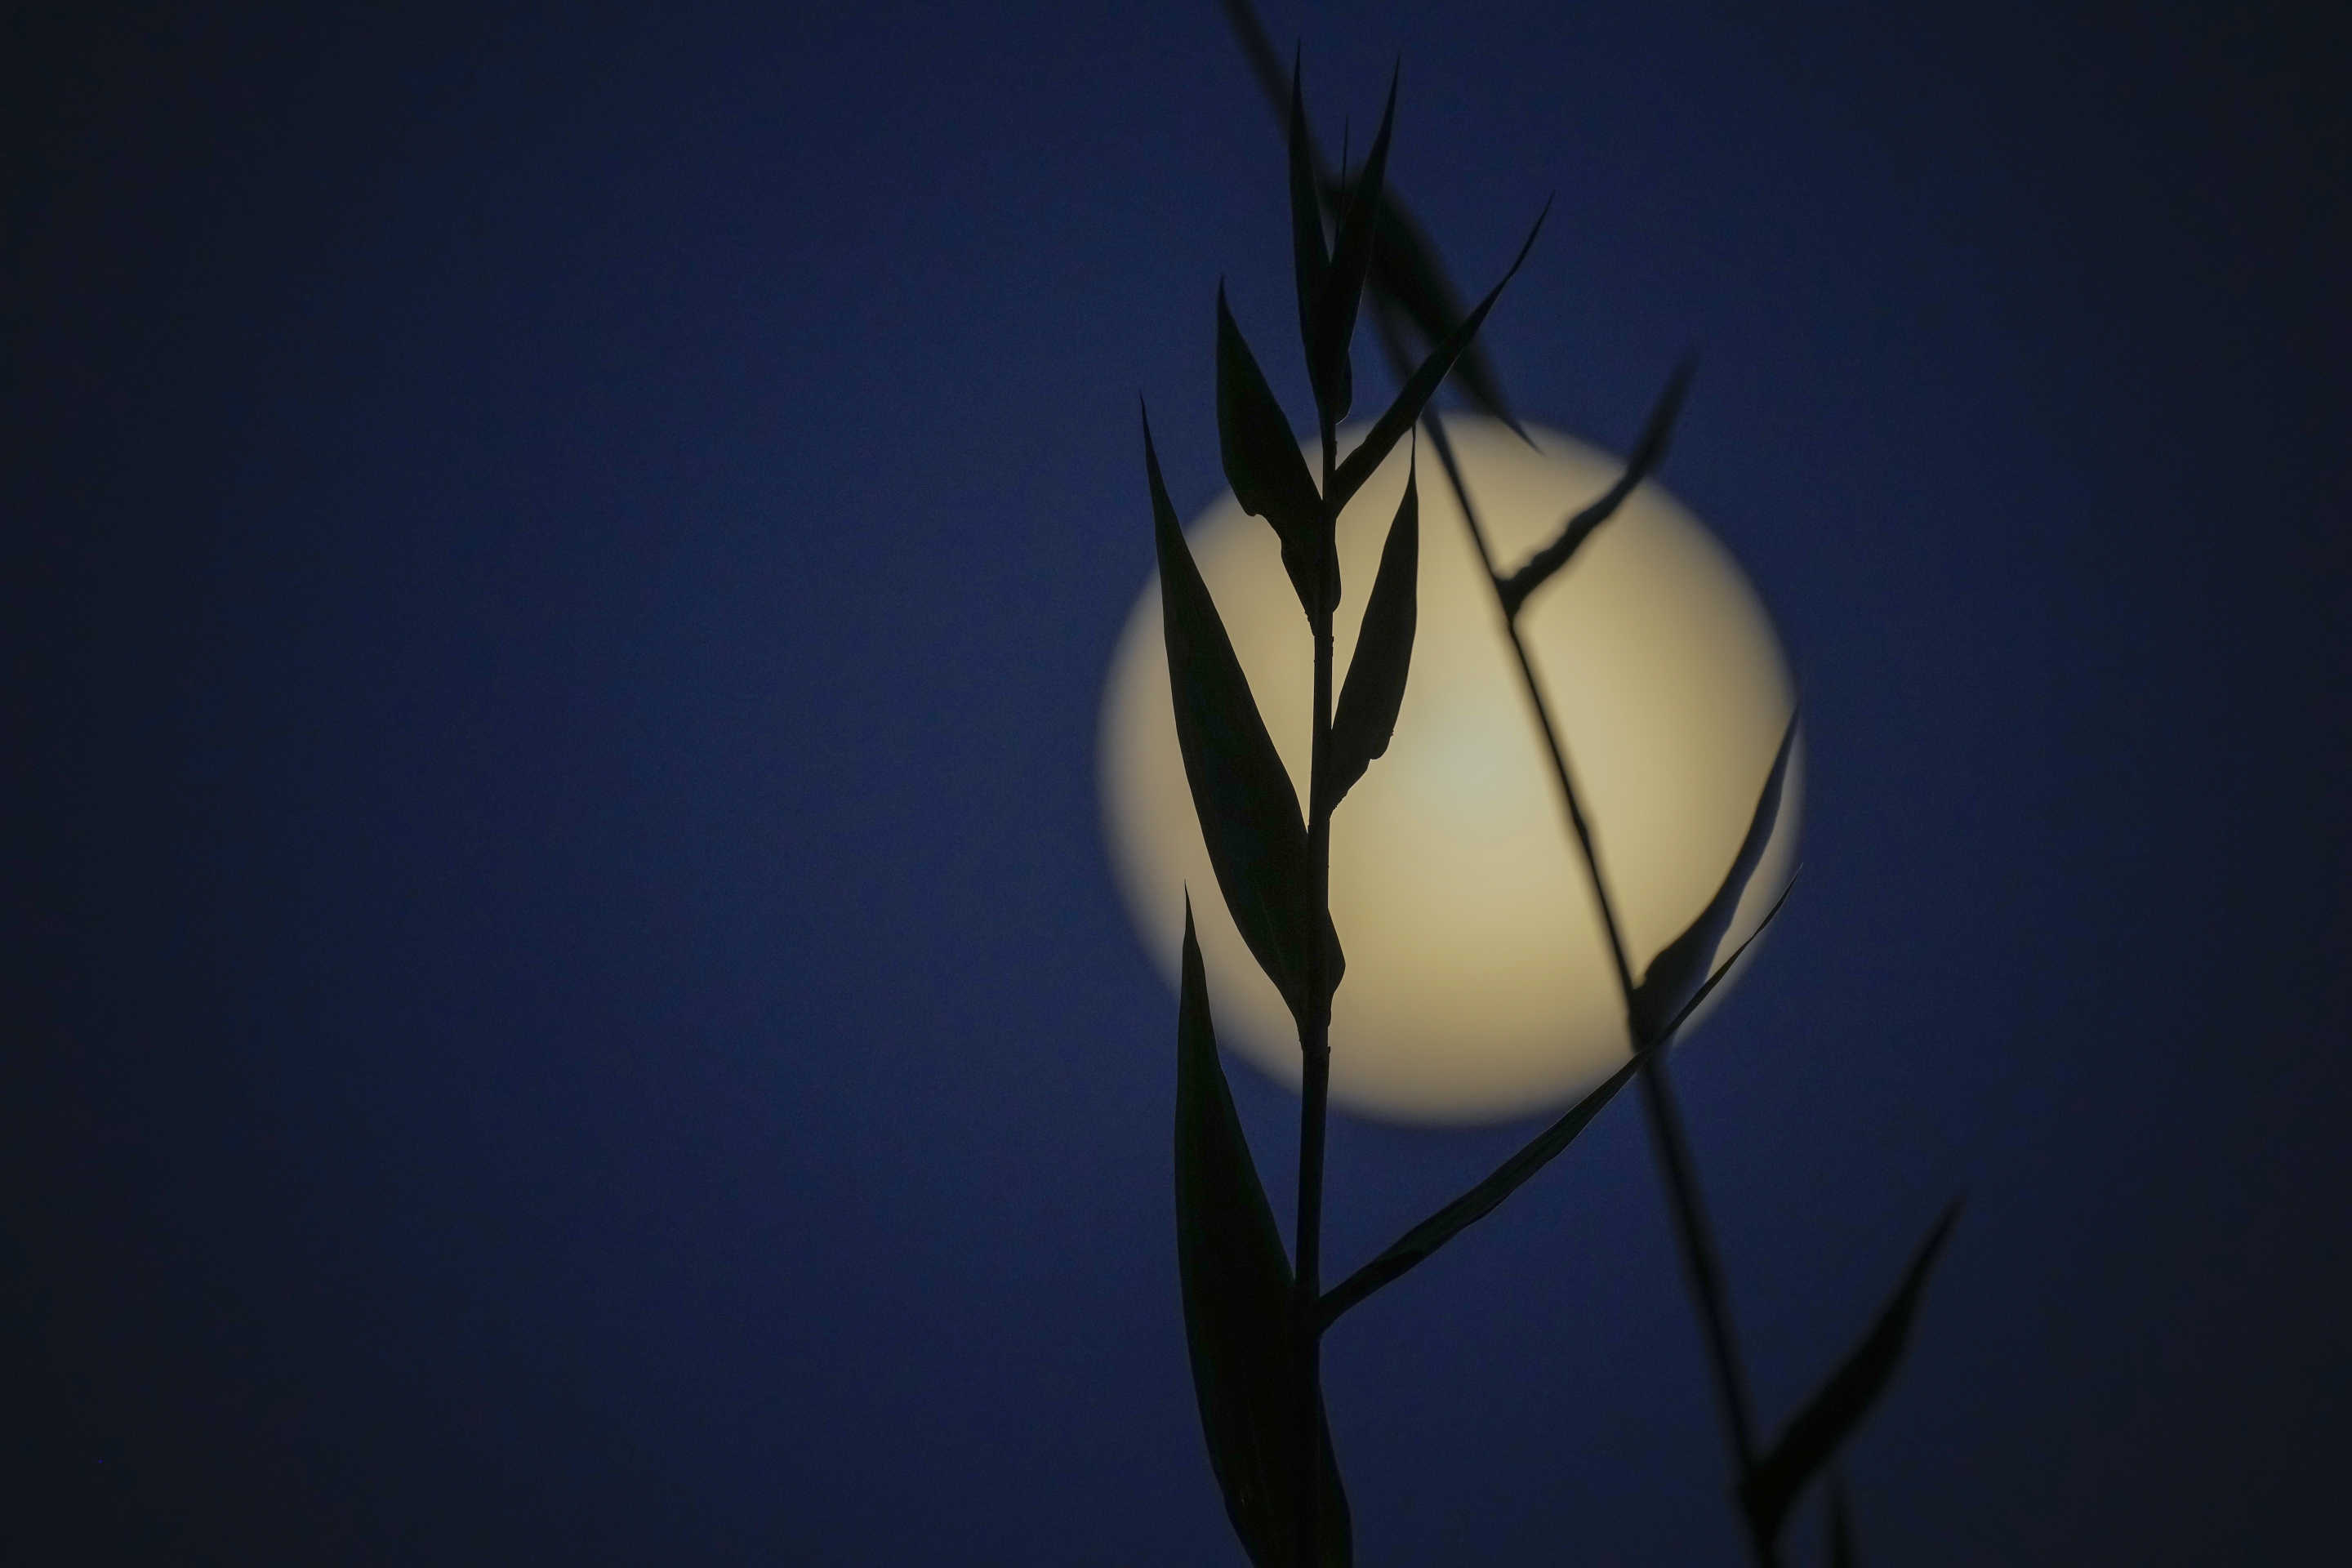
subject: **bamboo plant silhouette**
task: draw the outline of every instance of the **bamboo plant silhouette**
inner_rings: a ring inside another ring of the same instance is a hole
[[[1948,1209],[1869,1334],[1767,1453],[1757,1453],[1720,1279],[1664,1067],[1664,1047],[1780,910],[1788,890],[1725,962],[1712,963],[1770,836],[1797,728],[1792,715],[1726,879],[1694,921],[1634,978],[1567,759],[1517,632],[1517,614],[1661,460],[1690,372],[1677,369],[1622,478],[1515,574],[1497,573],[1431,399],[1452,371],[1478,406],[1508,419],[1475,335],[1542,229],[1541,214],[1503,278],[1467,314],[1460,311],[1428,245],[1384,186],[1396,81],[1361,171],[1335,180],[1312,144],[1295,62],[1287,97],[1288,184],[1299,327],[1317,415],[1322,473],[1319,488],[1219,288],[1216,400],[1222,462],[1238,502],[1271,525],[1312,635],[1314,667],[1309,781],[1304,815],[1167,497],[1146,416],[1143,433],[1177,739],[1216,882],[1244,941],[1295,1016],[1303,1059],[1295,1271],[1286,1253],[1223,1079],[1188,898],[1181,978],[1175,1164],[1180,1272],[1191,1361],[1209,1456],[1236,1534],[1259,1567],[1348,1563],[1352,1529],[1321,1399],[1321,1338],[1337,1319],[1481,1218],[1563,1150],[1633,1077],[1642,1076],[1731,1435],[1751,1545],[1759,1564],[1773,1564],[1786,1511],[1885,1384],[1902,1351],[1919,1291],[1954,1217]],[[1634,1046],[1630,1061],[1480,1183],[1327,1292],[1320,1289],[1320,1225],[1328,1095],[1330,1003],[1345,963],[1328,906],[1331,814],[1391,741],[1411,666],[1418,563],[1417,434],[1423,415],[1495,589],[1607,931]],[[1340,596],[1334,530],[1348,501],[1410,431],[1415,452],[1367,601],[1354,658],[1333,703],[1333,619]],[[1366,294],[1401,389],[1353,452],[1339,454],[1336,429],[1352,402],[1350,343]],[[1262,79],[1279,102],[1280,69],[1244,0],[1228,0],[1227,9]],[[1836,1559],[1852,1561],[1842,1485],[1832,1485],[1831,1538]],[[1408,321],[1428,345],[1417,362],[1404,351]]]

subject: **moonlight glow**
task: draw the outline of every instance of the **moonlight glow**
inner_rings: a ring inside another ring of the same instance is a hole
[[[1601,927],[1498,616],[1450,490],[1425,439],[1422,442],[1420,609],[1411,676],[1392,744],[1336,810],[1330,905],[1349,960],[1331,1023],[1333,1099],[1356,1111],[1398,1121],[1459,1121],[1517,1115],[1568,1100],[1625,1060],[1629,1040]],[[1791,679],[1760,601],[1720,542],[1654,483],[1646,483],[1528,603],[1521,622],[1595,834],[1637,974],[1703,906],[1731,861],[1794,700]],[[1146,584],[1112,660],[1101,721],[1099,773],[1119,885],[1149,950],[1173,982],[1190,885],[1221,1041],[1286,1082],[1300,1078],[1295,1025],[1225,912],[1195,819],[1174,734],[1156,579]],[[1186,531],[1295,786],[1305,795],[1311,688],[1309,636],[1270,529],[1224,495]],[[1447,427],[1499,564],[1514,567],[1607,486],[1622,466],[1595,448],[1532,426],[1537,451],[1495,423],[1455,416]],[[1403,443],[1343,514],[1339,531],[1343,585],[1335,667],[1344,673],[1382,541],[1405,481]],[[1790,871],[1801,791],[1801,757],[1795,760],[1772,841],[1721,952],[1750,931]]]

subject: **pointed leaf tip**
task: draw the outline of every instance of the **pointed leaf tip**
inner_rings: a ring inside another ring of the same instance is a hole
[[[1670,1020],[1685,1016],[1684,1005],[1707,976],[1709,962],[1729,927],[1748,884],[1760,862],[1777,821],[1783,785],[1799,728],[1800,713],[1792,710],[1745,835],[1722,885],[1689,925],[1652,960],[1631,998],[1633,1029],[1644,1044],[1661,1038]]]
[[[1376,236],[1369,283],[1384,336],[1405,363],[1398,373],[1402,380],[1412,365],[1398,322],[1409,323],[1421,339],[1423,353],[1445,342],[1458,325],[1463,314],[1458,293],[1435,256],[1434,246],[1391,193],[1384,197],[1375,216]],[[1517,428],[1491,363],[1481,345],[1474,341],[1465,345],[1452,374],[1472,406]],[[1327,194],[1327,203],[1339,206],[1339,193]]]
[[[1222,460],[1234,496],[1246,512],[1265,518],[1281,542],[1283,560],[1303,607],[1314,616],[1317,563],[1322,563],[1336,603],[1336,557],[1326,546],[1322,500],[1289,424],[1230,311],[1222,280],[1217,294],[1217,414]]]
[[[1417,422],[1423,411],[1529,253],[1551,205],[1549,199],[1508,268],[1478,304],[1417,367],[1356,449],[1340,462],[1334,479],[1331,507],[1335,516],[1390,453],[1395,442]]]
[[[1416,220],[1391,196],[1381,203],[1374,220],[1379,232],[1370,280],[1373,295],[1392,304],[1430,347],[1444,341],[1461,319],[1459,298]],[[1223,8],[1246,65],[1279,123],[1287,110],[1277,54],[1255,7],[1245,0],[1225,0]],[[1518,430],[1488,358],[1474,342],[1463,351],[1454,374],[1472,406]],[[1346,192],[1339,184],[1322,180],[1322,197],[1335,218],[1346,211]]]
[[[1649,1053],[1638,1050],[1619,1069],[1475,1186],[1418,1225],[1324,1295],[1318,1308],[1326,1325],[1408,1271],[1493,1210],[1566,1149],[1644,1065]]]
[[[1922,1290],[1958,1215],[1962,1200],[1955,1199],[1939,1215],[1916,1250],[1900,1284],[1866,1334],[1787,1427],[1742,1483],[1741,1497],[1754,1528],[1764,1540],[1775,1539],[1788,1513],[1805,1487],[1864,1416],[1889,1383],[1906,1345]]]
[[[1417,447],[1366,605],[1358,640],[1335,710],[1328,756],[1327,807],[1335,807],[1374,760],[1384,754],[1391,740],[1406,688],[1417,620],[1418,523]]]
[[[1323,288],[1305,328],[1309,373],[1323,417],[1331,424],[1346,415],[1351,400],[1350,347],[1363,289],[1370,267],[1378,213],[1382,200],[1399,79],[1393,72],[1384,110],[1361,174],[1352,184],[1350,197],[1339,224]]]
[[[1661,1045],[1672,1039],[1711,994],[1728,976],[1750,947],[1763,936],[1780,916],[1795,886],[1801,866],[1792,869],[1790,879],[1753,931],[1747,935],[1658,1030],[1653,1045]]]
[[[1501,584],[1499,590],[1506,614],[1514,617],[1533,591],[1559,572],[1594,532],[1612,517],[1664,458],[1671,432],[1696,367],[1694,358],[1686,355],[1670,374],[1665,386],[1631,454],[1623,472],[1599,499],[1572,514],[1553,541],[1539,550]]]
[[[1637,468],[1645,475],[1654,470],[1662,459],[1696,368],[1696,355],[1686,353],[1675,366],[1629,460],[1629,468]]]

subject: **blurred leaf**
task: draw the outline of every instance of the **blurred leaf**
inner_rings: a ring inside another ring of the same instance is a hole
[[[1318,609],[1313,585],[1316,563],[1321,561],[1327,573],[1327,610],[1338,603],[1336,552],[1328,547],[1328,530],[1320,496],[1287,421],[1232,316],[1221,283],[1217,299],[1217,414],[1223,465],[1235,497],[1247,513],[1266,518],[1280,540],[1284,563],[1310,621]]]
[[[1655,468],[1664,454],[1671,430],[1695,369],[1695,361],[1686,357],[1673,372],[1622,474],[1599,500],[1571,515],[1559,536],[1497,586],[1507,616],[1516,616],[1527,597],[1559,570]]]
[[[1384,545],[1353,655],[1336,706],[1328,755],[1327,808],[1336,807],[1350,787],[1390,744],[1405,690],[1417,620],[1418,514],[1416,470],[1409,467],[1407,484]]]
[[[1857,1425],[1887,1384],[1906,1346],[1920,1295],[1961,1207],[1957,1199],[1941,1213],[1916,1252],[1902,1281],[1863,1340],[1790,1425],[1741,1485],[1742,1500],[1759,1539],[1772,1541],[1803,1488]]]
[[[1759,923],[1699,989],[1688,1005],[1662,1033],[1657,1046],[1636,1051],[1625,1065],[1471,1190],[1412,1229],[1381,1254],[1324,1294],[1320,1309],[1326,1324],[1410,1269],[1496,1207],[1569,1145],[1643,1065],[1651,1052],[1665,1043],[1696,1005],[1727,974],[1748,947],[1770,925],[1785,903],[1793,880]]]
[[[1828,1529],[1828,1556],[1830,1568],[1859,1568],[1853,1536],[1845,1482],[1843,1474],[1833,1472],[1827,1490]]]
[[[1509,268],[1481,301],[1416,369],[1360,444],[1339,466],[1329,501],[1334,517],[1392,449],[1394,442],[1414,425],[1422,412],[1507,285],[1523,263],[1549,213],[1549,200]]]
[[[1360,298],[1372,256],[1375,216],[1381,204],[1395,107],[1397,78],[1393,73],[1387,101],[1365,166],[1338,228],[1331,261],[1307,331],[1307,353],[1311,378],[1326,420],[1334,423],[1347,414],[1351,398],[1350,349]]]
[[[1652,960],[1631,1001],[1634,1031],[1644,1042],[1660,1037],[1666,1020],[1678,1015],[1707,972],[1709,961],[1730,924],[1747,886],[1762,857],[1777,818],[1783,783],[1798,727],[1799,714],[1792,712],[1744,838],[1722,885],[1691,924]]]
[[[1167,494],[1145,417],[1144,433],[1175,725],[1193,802],[1221,892],[1245,942],[1297,1016],[1307,1014],[1307,984],[1303,940],[1309,920],[1307,838],[1296,793],[1265,726],[1217,610],[1187,546]],[[1344,965],[1336,936],[1325,916],[1327,991],[1336,988]]]
[[[1231,1099],[1215,1043],[1203,969],[1188,897],[1181,971],[1174,1164],[1180,1278],[1190,1359],[1204,1436],[1232,1524],[1257,1568],[1295,1568],[1301,1510],[1297,1473],[1299,1405],[1291,1269]],[[1350,1521],[1325,1422],[1318,1539],[1322,1563],[1341,1566],[1349,1561]]]
[[[1287,142],[1290,208],[1296,281],[1301,338],[1312,366],[1318,302],[1325,291],[1329,266],[1304,109],[1299,61],[1295,54],[1291,82]]]
[[[1443,343],[1463,319],[1459,297],[1436,259],[1433,245],[1392,194],[1383,198],[1377,212],[1369,282],[1374,293],[1389,300],[1428,345]],[[1453,372],[1457,384],[1475,409],[1498,420],[1526,439],[1507,405],[1492,363],[1482,345],[1473,342],[1465,347]],[[1336,191],[1328,198],[1336,208],[1342,205]]]
[[[1796,879],[1794,873],[1755,928],[1734,950],[1731,955],[1717,967],[1658,1032],[1661,1043],[1673,1038],[1717,986],[1726,979],[1748,950],[1775,921],[1793,891]]]
[[[1250,65],[1277,114],[1282,111],[1282,83],[1277,55],[1254,7],[1245,0],[1224,0],[1224,11]]]

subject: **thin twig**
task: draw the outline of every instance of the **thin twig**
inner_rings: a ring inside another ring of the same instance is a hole
[[[1439,410],[1427,412],[1433,444],[1496,598],[1497,612],[1513,651],[1572,827],[1606,936],[1624,1006],[1630,1037],[1644,1060],[1641,1072],[1648,1117],[1674,1214],[1686,1276],[1700,1310],[1728,1442],[1741,1481],[1753,1472],[1755,1447],[1753,1423],[1729,1312],[1727,1295],[1663,1050],[1644,1050],[1634,1018],[1635,982],[1594,838],[1580,801],[1569,759],[1504,587],[1488,540],[1464,482]],[[1408,374],[1411,366],[1391,313],[1375,312],[1384,343],[1396,374]],[[1777,1568],[1774,1543],[1751,1530],[1748,1539],[1759,1568]]]

